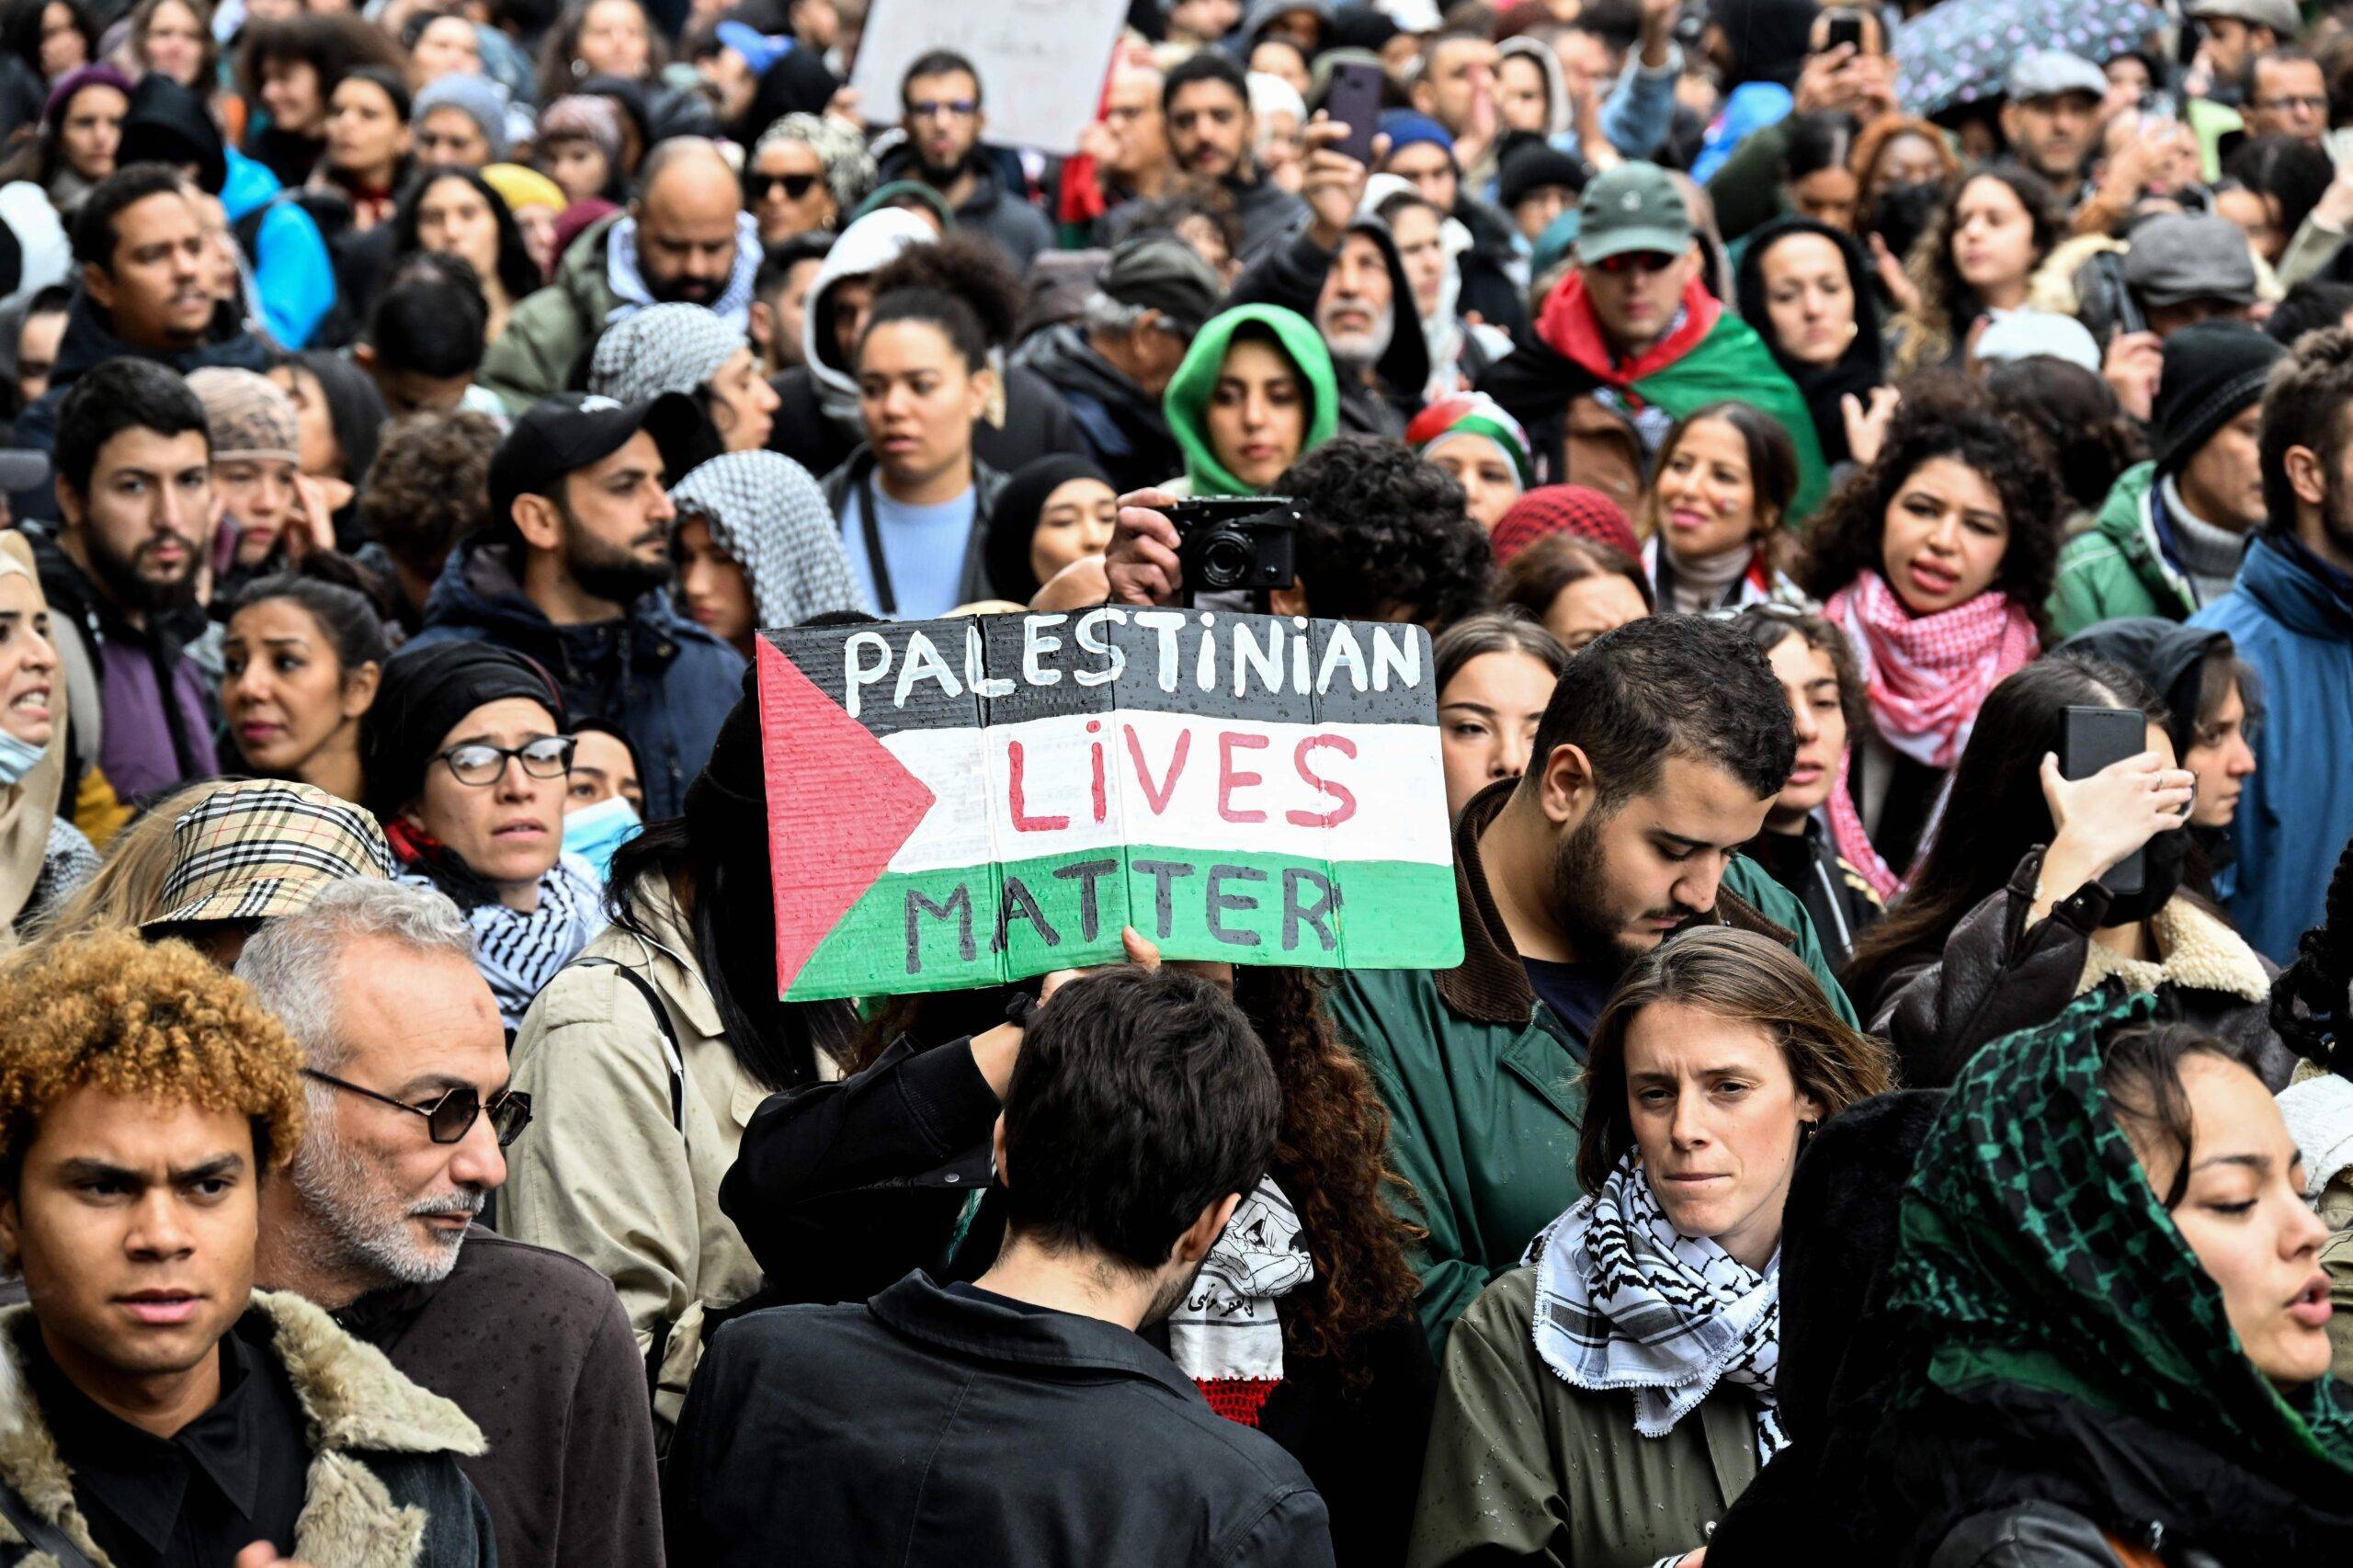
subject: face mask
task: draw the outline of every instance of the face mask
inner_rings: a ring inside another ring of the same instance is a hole
[[[0,730],[0,787],[13,787],[35,766],[45,754],[47,747],[24,742]]]
[[[618,795],[565,815],[562,847],[565,853],[580,857],[593,867],[600,881],[608,880],[611,861],[617,849],[638,831],[641,820],[628,801]]]
[[[2159,831],[2143,848],[2143,886],[2141,893],[2113,897],[2105,922],[2110,926],[2136,925],[2148,919],[2174,897],[2183,881],[2191,835],[2186,828]]]

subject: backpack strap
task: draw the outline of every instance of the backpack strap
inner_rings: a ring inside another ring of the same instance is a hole
[[[609,968],[639,993],[654,1017],[661,1035],[668,1076],[671,1119],[675,1130],[684,1132],[683,1103],[685,1085],[685,1072],[681,1049],[663,1003],[649,981],[638,970],[609,958],[591,957],[575,960],[577,966],[586,968]]]
[[[0,1518],[5,1518],[35,1551],[47,1553],[63,1568],[97,1568],[92,1559],[71,1541],[61,1529],[38,1517],[25,1500],[4,1480],[0,1480]]]

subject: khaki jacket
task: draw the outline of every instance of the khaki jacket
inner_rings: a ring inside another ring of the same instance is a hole
[[[1524,1267],[1499,1277],[1457,1321],[1448,1343],[1407,1561],[1408,1568],[1447,1568],[1453,1564],[1543,1563],[1566,1568],[1643,1568],[1705,1545],[1710,1528],[1757,1473],[1755,1407],[1735,1389],[1721,1386],[1660,1439],[1637,1434],[1631,1395],[1574,1388],[1540,1359],[1532,1342],[1536,1268]]]
[[[700,1339],[703,1311],[733,1304],[759,1289],[762,1269],[717,1201],[721,1181],[736,1156],[744,1128],[767,1093],[739,1066],[724,1038],[715,1004],[692,958],[693,945],[675,902],[665,888],[641,901],[655,937],[651,944],[619,927],[608,927],[541,991],[523,1020],[512,1054],[512,1086],[532,1096],[534,1124],[509,1152],[509,1178],[500,1196],[499,1226],[505,1234],[580,1258],[613,1281],[642,1352],[661,1335],[679,1355],[667,1354],[654,1402],[657,1430],[665,1435],[676,1419]],[[660,998],[684,1066],[679,1114],[676,1119],[667,1044],[642,994],[611,965],[623,964],[643,977]]]

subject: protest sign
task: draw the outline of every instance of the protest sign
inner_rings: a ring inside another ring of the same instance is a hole
[[[902,80],[908,66],[923,54],[945,49],[966,57],[980,73],[985,142],[1066,156],[1077,153],[1082,131],[1090,122],[1127,7],[1126,0],[992,0],[977,6],[963,0],[872,0],[852,66],[850,83],[870,125],[896,125],[900,119]]]
[[[1447,968],[1461,955],[1427,632],[1411,626],[1107,606],[1071,614],[1029,614],[763,632],[756,651],[780,993],[795,1000],[973,987],[1121,957],[1120,927],[1131,925],[1171,958],[1312,967]]]

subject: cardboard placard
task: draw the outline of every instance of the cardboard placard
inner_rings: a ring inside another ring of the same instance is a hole
[[[980,6],[953,0],[872,0],[850,73],[863,115],[870,125],[897,125],[901,117],[901,90],[905,69],[926,52],[948,49],[972,61],[979,74],[986,119],[983,140],[994,145],[1031,148],[1065,157],[1077,152],[1081,134],[1091,119],[1127,7],[1126,0],[991,0]]]
[[[762,632],[757,654],[780,992],[794,1000],[967,988],[1121,958],[1120,927],[1132,925],[1168,957],[1306,967],[1449,968],[1462,953],[1427,632],[1411,626],[1107,606],[1071,614],[1028,614]]]

